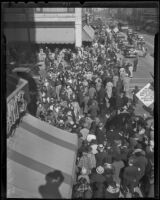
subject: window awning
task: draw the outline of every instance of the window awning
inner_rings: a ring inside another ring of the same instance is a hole
[[[36,32],[30,35],[36,38],[31,38],[31,40],[36,41],[38,43],[49,43],[66,44],[71,44],[75,43],[75,29],[73,28],[37,28],[36,30],[32,30]]]
[[[63,198],[70,199],[72,194],[72,188],[75,176],[75,168],[76,156],[78,145],[78,140],[77,135],[62,130],[52,126],[28,114],[23,118],[23,121],[20,125],[16,130],[13,137],[7,139],[7,197],[10,198],[55,198],[59,199],[59,194]],[[59,172],[64,179],[61,184],[57,186],[58,183],[54,183],[46,185],[46,176],[49,172],[53,172],[55,177]],[[43,197],[42,193],[38,191],[43,191]],[[52,188],[50,191],[50,187]]]
[[[41,43],[62,44],[74,44],[75,42],[75,28],[70,28],[64,27],[66,28],[53,27],[47,28],[39,27],[37,28],[28,28],[30,29],[24,28],[7,28],[5,29],[5,33],[7,36],[7,40],[10,42],[17,42],[22,41],[24,42],[29,41],[37,43]]]
[[[82,40],[88,42],[92,42],[94,39],[94,30],[92,29],[93,28],[87,25],[86,25],[84,26],[83,27],[82,36]]]

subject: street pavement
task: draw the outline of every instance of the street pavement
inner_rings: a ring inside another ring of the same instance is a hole
[[[146,57],[139,57],[139,61],[138,65],[137,70],[138,71],[134,72],[133,77],[131,80],[130,85],[130,91],[133,90],[136,85],[141,89],[142,88],[148,83],[152,81],[153,81],[153,79],[150,73],[154,74],[154,60],[153,56],[150,55],[154,53],[154,36],[152,35],[147,34],[138,32],[138,34],[142,35],[144,38],[146,43],[145,47],[147,47],[148,51]],[[129,62],[133,63],[134,58],[130,58],[126,60],[130,61]],[[125,33],[122,34],[126,35]]]
[[[141,90],[147,83],[154,81],[150,73],[154,74],[154,61],[153,57],[148,54],[145,58],[141,57],[139,58],[139,62],[138,67],[136,72],[134,72],[133,77],[131,80],[130,87],[130,94],[132,98],[131,92],[134,88],[136,84]],[[135,109],[135,114],[140,115],[141,115],[145,113],[150,117],[151,117],[150,113],[146,110],[143,103],[139,100],[139,101]],[[154,104],[153,103],[150,107],[152,111],[153,109]],[[150,120],[149,124],[151,122]]]
[[[139,88],[142,88],[148,83],[152,81],[153,81],[153,79],[150,73],[154,74],[154,61],[153,57],[148,54],[146,57],[139,57],[139,61],[138,65],[137,70],[138,71],[134,72],[133,77],[131,80],[131,87],[130,87],[131,89],[135,87],[136,84]]]
[[[145,46],[147,47],[148,51],[149,54],[152,55],[154,54],[154,36],[153,35],[145,34],[140,34],[144,37],[145,41]]]

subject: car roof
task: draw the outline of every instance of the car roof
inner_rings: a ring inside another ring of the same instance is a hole
[[[27,72],[27,73],[31,71],[31,69],[23,67],[16,67],[18,68],[15,68],[14,67],[13,72]]]

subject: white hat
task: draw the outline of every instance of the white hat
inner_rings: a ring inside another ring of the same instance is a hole
[[[147,117],[147,114],[145,113],[144,112],[143,117]]]
[[[58,121],[63,124],[64,124],[64,121],[62,120]]]
[[[141,129],[139,132],[139,135],[143,135],[145,133],[145,129]]]
[[[99,174],[103,174],[104,172],[104,168],[102,166],[98,166],[96,169],[96,172]]]
[[[52,105],[48,108],[51,110],[53,110],[53,105]]]
[[[133,153],[133,154],[141,152],[140,153],[143,155],[145,155],[145,151],[144,151],[141,149],[136,149]]]
[[[138,166],[138,171],[142,171],[141,170]]]
[[[104,168],[107,169],[111,169],[113,165],[109,163],[104,163]]]
[[[96,136],[92,134],[88,134],[87,139],[88,142],[91,142],[92,140],[96,140]]]
[[[151,129],[152,130],[154,130],[154,126],[152,124]]]
[[[150,145],[154,146],[154,140],[150,140]]]
[[[81,174],[85,175],[87,173],[87,169],[84,167],[82,167]]]
[[[70,121],[70,124],[73,125],[75,123],[72,121]]]
[[[133,154],[136,153],[142,152],[142,149],[135,149],[135,152],[134,150]]]
[[[72,116],[72,114],[70,110],[67,114],[67,116]]]

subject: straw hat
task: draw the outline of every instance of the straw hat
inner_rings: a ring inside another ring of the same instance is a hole
[[[104,172],[104,168],[102,166],[98,166],[96,169],[96,172],[99,174],[103,174]]]

